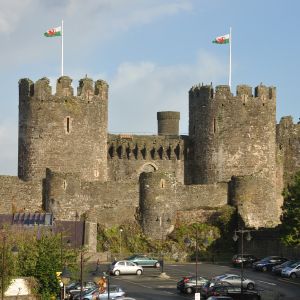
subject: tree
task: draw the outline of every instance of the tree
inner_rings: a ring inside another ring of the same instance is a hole
[[[6,234],[6,232],[4,232],[0,238],[1,239],[0,248],[0,272],[1,276],[0,283],[0,294],[2,293],[2,289],[6,290],[15,274],[16,269],[15,266],[15,259],[11,250],[12,246],[11,240],[10,240]],[[3,286],[2,288],[2,284],[3,282]]]
[[[21,238],[19,238],[18,243],[19,250],[18,257],[18,274],[27,277],[35,277],[38,283],[36,292],[43,297],[42,299],[48,299],[58,294],[60,289],[58,279],[56,273],[62,270],[63,266],[62,264],[66,263],[71,272],[76,264],[76,251],[65,246],[62,243],[60,234],[54,234],[50,231],[46,231],[38,234],[26,233],[28,234],[23,233]],[[62,252],[62,247],[64,248]]]
[[[282,208],[282,215],[281,217],[283,234],[282,239],[285,244],[292,246],[296,246],[300,245],[300,172],[297,172],[294,177],[294,181],[284,189],[283,194],[284,200]]]

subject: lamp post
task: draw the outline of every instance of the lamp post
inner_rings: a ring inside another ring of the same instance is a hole
[[[83,262],[84,255],[83,254],[83,249],[81,249],[80,254],[80,298],[78,299],[82,300],[83,288]]]
[[[65,298],[65,288],[68,283],[69,283],[71,276],[70,272],[69,271],[65,265],[63,269],[63,270],[60,276],[61,278],[61,280],[63,284],[62,288],[61,299],[64,300]]]
[[[75,229],[75,241],[74,246],[75,244],[75,251],[77,248],[77,221],[79,217],[79,215],[77,211],[75,213],[75,225],[74,223],[75,227],[74,225]]]
[[[241,230],[235,230],[235,232],[233,236],[233,240],[236,242],[237,241],[239,237],[237,233],[240,233],[241,235],[241,257],[242,255],[241,264],[241,299],[243,299],[243,286],[244,268],[244,234],[247,233],[246,240],[249,241],[252,239],[251,234],[250,235],[251,230],[239,229]]]
[[[169,223],[171,222],[170,218],[167,218],[167,220],[165,220],[165,215],[163,213],[162,215],[157,217],[156,220],[156,222],[159,222],[160,232],[160,246],[161,250],[160,254],[161,260],[161,275],[167,276],[166,275],[164,272],[164,261],[163,244],[164,237],[163,234],[163,229],[164,221],[167,221],[165,222]]]
[[[123,230],[121,227],[119,230],[119,253],[121,259],[122,244],[122,234]]]
[[[199,235],[198,228],[196,225],[195,240],[195,268],[196,284],[195,295],[195,299],[200,299],[200,295],[198,292],[198,260],[199,242]],[[192,245],[192,241],[190,238],[186,238],[185,237],[184,242],[187,247],[189,247]],[[204,239],[203,244],[205,246],[207,246],[208,242],[207,239]]]

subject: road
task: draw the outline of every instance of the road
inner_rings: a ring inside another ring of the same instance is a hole
[[[166,264],[164,270],[169,277],[168,279],[159,277],[160,273],[160,269],[148,268],[144,268],[144,273],[140,276],[133,275],[113,276],[112,275],[110,280],[111,284],[120,285],[126,291],[127,295],[138,300],[175,300],[194,299],[194,297],[189,295],[181,294],[176,290],[176,283],[181,277],[195,274],[195,264]],[[254,280],[257,285],[257,289],[261,291],[262,296],[262,300],[300,300],[300,280],[294,280],[281,278],[268,273],[257,272],[250,269],[245,269],[244,276]],[[240,274],[240,269],[230,267],[229,266],[203,263],[200,263],[198,267],[198,275],[208,278],[224,273]]]

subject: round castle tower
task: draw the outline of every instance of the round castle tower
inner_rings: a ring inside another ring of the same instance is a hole
[[[164,239],[168,233],[170,233],[174,228],[174,215],[175,213],[174,208],[170,203],[170,199],[175,198],[175,176],[169,173],[154,171],[156,172],[142,173],[140,177],[140,208],[142,227],[145,234],[155,239]]]
[[[270,178],[275,182],[275,158],[276,146],[275,142],[276,132],[276,91],[274,87],[268,87],[261,85],[255,88],[255,94],[253,96],[251,87],[244,85],[238,86],[236,96],[232,95],[229,86],[217,86],[215,92],[211,85],[202,86],[198,85],[191,88],[189,92],[189,134],[191,141],[193,157],[191,157],[193,162],[192,169],[192,182],[196,184],[206,184],[225,181],[229,182],[232,176],[242,176],[262,172],[263,176]]]
[[[90,78],[80,79],[77,96],[73,96],[72,80],[66,76],[58,78],[56,89],[56,94],[52,95],[48,78],[43,78],[34,83],[29,79],[20,79],[19,84],[19,143],[18,176],[24,180],[41,179],[45,177],[46,167],[55,172],[70,173],[78,173],[82,179],[88,181],[99,181],[103,182],[107,180],[107,120],[108,98],[108,85],[105,81],[99,80],[94,83]]]
[[[179,126],[180,114],[179,112],[171,111],[160,111],[162,112],[157,112],[158,128],[158,135],[179,135]]]

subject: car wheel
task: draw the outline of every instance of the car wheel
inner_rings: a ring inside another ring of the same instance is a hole
[[[114,273],[115,276],[119,276],[120,275],[120,271],[119,270],[115,270]]]
[[[265,266],[263,266],[262,269],[263,272],[266,272],[267,271],[267,267]]]
[[[136,272],[137,275],[142,275],[142,270],[140,269],[139,268]]]
[[[296,279],[297,277],[296,273],[291,273],[290,277],[293,279]]]
[[[193,289],[191,287],[187,287],[189,288],[185,288],[187,289],[185,290],[187,294],[192,294],[193,293]]]
[[[252,283],[248,283],[247,288],[247,289],[252,290],[254,289],[254,284]]]
[[[160,263],[158,262],[156,262],[154,266],[156,267],[154,268],[159,268],[160,267]]]

